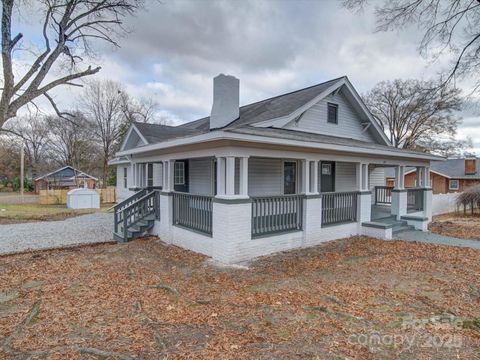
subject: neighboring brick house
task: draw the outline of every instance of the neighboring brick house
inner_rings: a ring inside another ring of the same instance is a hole
[[[440,194],[462,192],[467,188],[480,183],[480,161],[475,158],[468,158],[464,159],[450,159],[443,161],[432,161],[430,170],[431,184],[433,190],[433,194]],[[416,181],[416,168],[408,168],[405,174],[405,188],[415,187]],[[394,180],[394,171],[389,169],[386,173],[386,186],[393,186]]]
[[[40,190],[55,189],[72,189],[80,187],[95,189],[97,178],[89,175],[70,166],[66,166],[56,170],[40,177],[34,180],[35,193],[39,193]]]

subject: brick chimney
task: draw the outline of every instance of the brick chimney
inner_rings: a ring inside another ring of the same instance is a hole
[[[220,74],[213,79],[213,103],[210,118],[210,130],[224,127],[239,117],[239,80],[233,76],[229,75]]]
[[[475,175],[477,172],[477,159],[475,158],[466,158],[465,161],[465,175]]]

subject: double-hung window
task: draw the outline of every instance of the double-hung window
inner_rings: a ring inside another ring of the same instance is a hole
[[[124,188],[127,188],[128,185],[127,180],[128,179],[127,176],[127,167],[124,167],[123,170],[123,182]]]
[[[177,185],[185,185],[185,164],[182,160],[182,162],[175,162],[174,167],[174,184]]]

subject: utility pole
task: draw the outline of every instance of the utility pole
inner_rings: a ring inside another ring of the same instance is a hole
[[[22,141],[21,148],[21,154],[20,175],[20,188],[21,198],[22,204],[24,201],[24,144]]]

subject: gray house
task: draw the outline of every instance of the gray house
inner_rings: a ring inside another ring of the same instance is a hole
[[[346,76],[244,106],[239,107],[239,79],[221,74],[214,79],[214,99],[210,116],[175,127],[160,125],[135,123],[131,126],[116,159],[110,163],[117,165],[117,187],[120,201],[115,210],[115,238],[122,242],[146,232],[157,235],[164,241],[205,254],[227,263],[236,262],[279,251],[315,245],[325,241],[361,234],[390,238],[397,227],[408,225],[424,230],[431,219],[431,194],[429,175],[430,161],[438,158],[427,154],[400,150],[392,147],[382,130],[370,113]],[[371,194],[374,188],[381,192],[385,181],[384,167],[395,167],[396,178],[395,189],[387,193]],[[404,186],[404,172],[407,165],[418,169],[418,187],[406,190]],[[384,200],[380,205],[375,199],[383,196]]]

